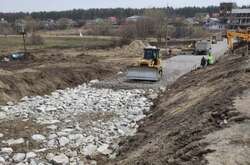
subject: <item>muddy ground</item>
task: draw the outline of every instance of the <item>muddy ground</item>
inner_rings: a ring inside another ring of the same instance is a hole
[[[127,139],[120,143],[121,147],[120,154],[116,160],[106,163],[109,164],[117,164],[121,165],[130,164],[145,165],[149,164],[162,165],[170,164],[172,165],[183,164],[197,165],[208,164],[219,165],[224,164],[228,165],[243,164],[249,164],[249,157],[248,157],[250,142],[248,133],[249,129],[249,112],[247,113],[249,106],[247,99],[250,96],[246,94],[250,87],[250,56],[243,57],[238,54],[233,56],[228,56],[220,60],[217,64],[206,69],[197,70],[187,74],[178,79],[177,82],[170,86],[167,90],[159,99],[155,101],[155,105],[146,118],[142,121],[136,136]]]

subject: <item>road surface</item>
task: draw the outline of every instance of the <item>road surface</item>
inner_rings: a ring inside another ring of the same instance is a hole
[[[96,83],[94,86],[100,88],[109,88],[136,89],[144,88],[153,89],[166,86],[172,83],[177,79],[183,75],[191,71],[199,66],[200,66],[200,61],[203,56],[191,55],[179,55],[162,61],[163,69],[163,76],[162,80],[158,82],[136,81],[128,81],[126,80],[126,76],[124,75],[119,76],[111,80],[107,80]],[[216,44],[212,45],[212,53],[215,57],[215,60],[224,55],[228,48],[227,49],[227,44],[226,40],[219,42]]]

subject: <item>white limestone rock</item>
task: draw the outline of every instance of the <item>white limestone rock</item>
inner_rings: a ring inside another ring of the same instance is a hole
[[[4,147],[6,148],[1,148],[1,153],[10,155],[13,151],[13,149],[9,147]]]
[[[64,146],[68,144],[70,141],[68,138],[64,137],[60,137],[59,140],[59,144],[60,146]]]
[[[62,154],[55,156],[52,158],[52,162],[56,165],[65,165],[69,164],[69,159],[66,155]]]
[[[88,144],[87,146],[83,148],[83,153],[84,155],[89,156],[96,155],[97,153],[97,146],[93,144]]]
[[[112,153],[113,151],[109,149],[109,145],[107,144],[103,144],[99,147],[98,147],[97,151],[104,155],[108,155]]]
[[[47,144],[49,148],[56,148],[58,144],[57,140],[56,139],[52,139],[48,141]]]
[[[59,127],[55,125],[50,125],[46,127],[49,129],[54,130],[55,130]]]
[[[47,148],[43,148],[39,149],[33,150],[35,153],[40,153],[44,152],[48,150]]]
[[[77,151],[73,151],[69,149],[65,152],[65,155],[71,158],[73,157],[77,157]]]
[[[92,80],[88,83],[90,84],[94,84],[99,82],[99,80],[95,79],[97,80]]]
[[[46,138],[46,137],[40,134],[35,134],[31,136],[33,137],[32,138],[34,141],[41,142],[47,139]]]
[[[56,156],[52,153],[48,153],[46,156],[46,158],[49,162],[50,161]]]
[[[37,154],[33,152],[30,152],[26,153],[26,159],[29,160],[29,159],[37,157]]]
[[[24,160],[26,155],[23,153],[18,153],[14,154],[13,158],[14,162],[18,163],[19,162],[20,162]]]
[[[5,163],[5,159],[4,158],[0,156],[0,164],[4,164]]]
[[[10,101],[8,102],[7,103],[8,106],[13,106],[14,104],[14,103]]]
[[[51,139],[49,140],[57,138],[58,136],[55,134],[50,134],[48,137],[48,139]]]
[[[30,161],[29,165],[40,165],[37,160],[33,159],[30,159]]]
[[[1,112],[0,110],[0,120],[6,119],[7,116],[5,112]]]
[[[18,138],[20,139],[10,139],[6,141],[3,141],[3,143],[5,143],[9,145],[9,146],[14,145],[16,145],[21,144],[25,142],[23,138]]]

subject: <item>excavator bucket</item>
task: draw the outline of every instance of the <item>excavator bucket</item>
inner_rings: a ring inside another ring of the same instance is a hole
[[[139,80],[152,81],[156,81],[160,80],[161,76],[161,75],[158,69],[157,68],[143,67],[137,66],[139,67],[132,67],[128,68],[127,73],[127,79],[130,80]]]

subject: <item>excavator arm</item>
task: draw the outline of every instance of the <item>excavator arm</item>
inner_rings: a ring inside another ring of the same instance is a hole
[[[230,49],[233,49],[233,39],[236,38],[237,38],[243,41],[250,42],[250,31],[249,29],[245,31],[232,32],[234,31],[227,32],[227,39],[228,45]]]

